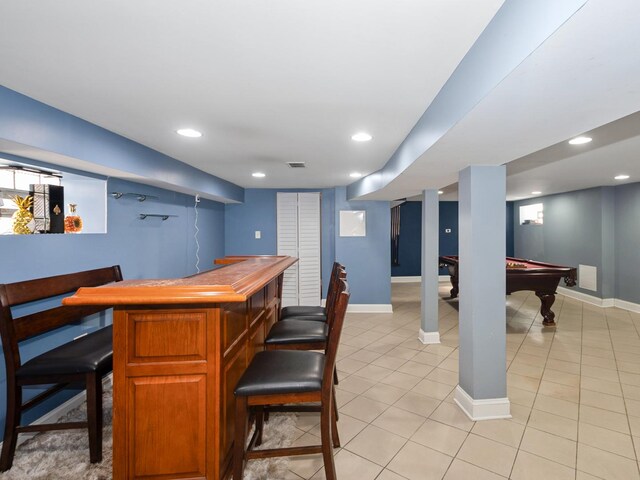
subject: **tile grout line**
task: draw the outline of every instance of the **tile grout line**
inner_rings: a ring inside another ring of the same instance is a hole
[[[580,428],[580,412],[581,410],[580,405],[582,386],[582,356],[584,340],[584,333],[585,329],[584,320],[584,304],[580,304],[580,311],[581,312],[580,319],[580,356],[579,373],[579,382],[578,389],[579,387],[578,400],[579,400],[578,407],[578,415],[576,429],[576,444],[575,467],[574,478],[577,480],[578,472],[578,454],[579,450]]]
[[[626,398],[620,377],[620,372],[616,354],[615,347],[613,340],[611,336],[611,327],[609,323],[609,319],[607,315],[605,309],[605,319],[609,333],[615,363],[616,367],[616,371],[618,376],[618,380],[622,393],[622,397],[630,435],[631,442],[633,449],[636,462],[636,469],[640,476],[640,469],[638,463],[638,459],[636,451],[634,438],[633,433],[629,419],[629,413]],[[631,320],[632,325],[633,325],[637,335],[638,335],[637,327],[631,318],[630,314],[627,313]]]
[[[508,476],[507,478],[511,478],[518,456],[522,442],[526,433],[530,418],[534,408],[540,386],[542,382],[542,376],[538,382],[538,386],[535,393],[534,401],[529,412],[526,423],[525,422],[523,433],[518,443],[516,450],[516,454]],[[532,326],[534,325],[535,321],[539,314],[539,311],[534,317],[529,327],[525,336],[518,349],[514,358],[515,359],[520,351],[526,339],[531,331]],[[543,371],[543,377],[544,373],[550,352],[551,347],[550,347],[544,362]],[[525,299],[525,301],[521,304],[516,313],[519,312],[522,307],[526,302],[526,301],[531,295],[530,293]],[[554,336],[555,338],[555,331]]]

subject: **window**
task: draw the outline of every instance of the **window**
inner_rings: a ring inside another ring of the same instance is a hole
[[[537,204],[526,205],[519,207],[520,222],[519,220],[520,225],[543,225],[543,206],[542,202]]]

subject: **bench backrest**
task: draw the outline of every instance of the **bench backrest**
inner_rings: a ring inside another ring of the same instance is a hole
[[[6,284],[0,284],[0,334],[8,371],[21,366],[18,343],[29,338],[55,329],[64,325],[78,321],[87,316],[108,309],[103,306],[60,306],[16,318],[12,316],[11,307],[70,293],[74,292],[81,287],[93,287],[123,280],[120,267],[115,266]]]

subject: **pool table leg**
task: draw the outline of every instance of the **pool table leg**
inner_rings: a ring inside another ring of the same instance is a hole
[[[458,276],[456,275],[451,275],[450,278],[451,283],[453,288],[451,288],[450,293],[450,298],[456,298],[458,295],[459,291]]]
[[[543,325],[548,326],[556,326],[554,319],[556,314],[551,310],[551,306],[555,303],[555,294],[551,294],[542,292],[535,292],[535,293],[541,301],[541,313],[544,319],[543,321]]]

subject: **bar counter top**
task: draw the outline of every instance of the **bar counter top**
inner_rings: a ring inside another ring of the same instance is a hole
[[[228,302],[244,302],[266,284],[268,280],[277,276],[296,262],[297,258],[286,256],[249,256],[245,257],[226,257],[215,261],[219,268],[183,278],[173,279],[161,279],[127,280],[106,286],[81,288],[72,296],[65,298],[62,303],[68,305],[145,305],[194,304]]]

